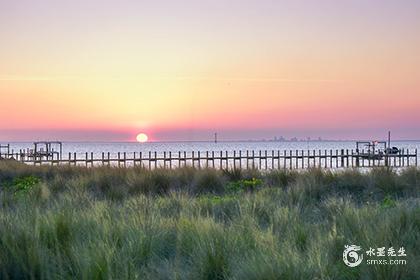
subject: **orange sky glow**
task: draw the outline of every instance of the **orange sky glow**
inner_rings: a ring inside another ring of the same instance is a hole
[[[320,137],[334,139],[348,139],[378,137],[393,129],[401,139],[420,139],[420,36],[418,30],[420,5],[414,2],[405,6],[385,1],[380,5],[373,1],[355,1],[340,5],[335,1],[322,1],[316,6],[304,6],[288,0],[277,6],[270,1],[243,1],[223,6],[223,1],[201,1],[206,10],[190,1],[176,1],[180,6],[163,8],[169,2],[157,1],[160,5],[145,4],[141,7],[133,1],[123,1],[119,4],[102,4],[98,1],[87,1],[97,9],[91,13],[83,8],[83,1],[63,1],[62,5],[47,0],[38,6],[29,1],[10,1],[0,12],[0,141],[22,141],[50,137],[63,140],[134,141],[138,132],[146,132],[152,141],[191,140],[210,140],[216,130],[225,140],[270,138],[276,136]]]

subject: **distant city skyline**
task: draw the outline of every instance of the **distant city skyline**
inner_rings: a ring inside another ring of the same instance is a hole
[[[9,135],[7,131],[1,134],[0,142],[29,142],[43,140],[57,140],[71,142],[136,142],[136,132],[131,133],[114,131],[22,131],[12,131]],[[275,142],[290,141],[345,141],[368,140],[387,140],[387,132],[383,131],[362,135],[356,134],[352,137],[338,137],[310,136],[303,134],[296,134],[284,135],[267,133],[262,135],[255,135],[255,131],[226,131],[224,132],[219,132],[217,138],[217,142],[234,141],[271,141]],[[174,132],[166,132],[170,135],[160,134],[149,134],[149,141],[154,142],[183,142],[196,141],[215,142],[214,133],[205,131],[180,131],[178,138]],[[401,140],[420,140],[420,139],[413,137],[404,138],[397,134],[392,134],[392,140],[396,141]]]
[[[389,129],[396,139],[420,139],[420,31],[420,1],[379,1],[369,0],[341,1],[325,0],[317,1],[223,0],[121,1],[80,0],[68,1],[43,0],[37,1],[17,0],[2,2],[0,13],[0,141],[26,141],[49,139],[68,141],[135,141],[138,133],[145,133],[150,141],[177,141],[212,140],[215,131],[221,140],[269,139],[277,136],[305,138],[346,139],[384,139]]]

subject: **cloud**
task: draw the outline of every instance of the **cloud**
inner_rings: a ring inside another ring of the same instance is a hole
[[[54,80],[54,79],[50,77],[34,76],[0,76],[0,81],[47,81]]]
[[[90,81],[88,80],[127,81],[150,80],[198,80],[221,81],[230,82],[239,81],[250,82],[273,83],[332,83],[343,82],[343,80],[333,79],[301,79],[279,78],[257,77],[253,78],[249,77],[222,77],[200,76],[142,76],[134,77],[136,76],[126,77],[93,77],[71,76],[19,76],[7,75],[1,76],[0,74],[0,81],[40,81],[81,80]]]

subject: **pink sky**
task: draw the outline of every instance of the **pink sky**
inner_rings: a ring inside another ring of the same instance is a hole
[[[420,5],[417,1],[406,1],[402,4],[395,1],[319,1],[312,3],[296,1],[155,1],[151,2],[133,1],[22,1],[5,2],[0,9],[0,70],[0,141],[20,141],[49,138],[79,141],[133,141],[138,132],[146,132],[154,141],[187,140],[210,140],[216,130],[224,140],[271,138],[275,136],[348,139],[385,137],[387,131],[392,130],[395,137],[401,139],[420,139],[420,36],[418,32]]]

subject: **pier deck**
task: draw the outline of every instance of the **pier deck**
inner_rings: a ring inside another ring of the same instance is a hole
[[[302,169],[316,167],[329,169],[348,168],[362,168],[380,166],[399,167],[418,166],[418,155],[417,150],[402,149],[398,154],[385,154],[378,158],[374,155],[370,158],[366,158],[367,151],[342,149],[340,150],[296,150],[232,151],[166,152],[121,152],[112,154],[108,152],[103,152],[99,154],[89,153],[79,154],[71,153],[48,157],[29,157],[23,152],[15,153],[11,152],[0,154],[0,158],[11,159],[31,165],[41,165],[45,164],[56,165],[76,165],[89,167],[94,166],[106,165],[122,167],[139,166],[150,169],[161,167],[166,168],[174,168],[188,166],[199,168],[241,168],[248,169],[252,168],[264,170],[273,169]]]

